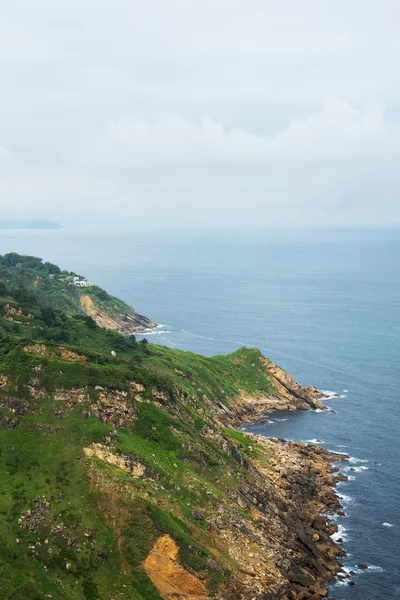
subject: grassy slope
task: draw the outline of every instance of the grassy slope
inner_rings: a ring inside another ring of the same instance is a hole
[[[95,285],[80,288],[74,285],[71,279],[77,273],[61,270],[57,266],[32,256],[22,256],[15,253],[10,253],[0,257],[0,282],[2,281],[12,290],[22,289],[35,297],[41,304],[45,304],[68,315],[78,314],[82,313],[80,301],[80,297],[85,294],[90,296],[97,308],[113,318],[118,315],[132,312],[132,307],[120,299],[110,295],[104,290]],[[49,275],[56,275],[51,279]]]
[[[171,533],[179,545],[181,562],[206,576],[212,590],[230,576],[223,548],[218,548],[219,565],[209,560],[213,541],[207,538],[207,514],[216,510],[228,492],[235,489],[244,473],[243,467],[221,448],[212,435],[202,435],[206,430],[232,443],[245,454],[251,452],[261,461],[268,462],[268,456],[255,444],[252,449],[244,435],[228,429],[220,430],[211,418],[218,402],[228,403],[244,388],[249,391],[269,391],[271,387],[256,350],[242,349],[230,355],[207,358],[186,352],[147,345],[100,328],[88,319],[44,312],[38,296],[19,299],[16,293],[0,298],[0,312],[9,319],[8,305],[15,309],[10,320],[0,318],[0,372],[8,376],[8,387],[0,390],[0,421],[16,417],[7,406],[6,397],[21,398],[29,403],[29,410],[19,417],[18,428],[0,427],[0,575],[2,582],[0,598],[65,598],[72,599],[121,598],[156,599],[160,596],[140,565],[158,537],[165,532]],[[112,427],[92,417],[83,420],[80,415],[97,397],[96,385],[128,390],[131,379],[146,386],[143,403],[133,402],[136,418],[117,433],[114,443],[117,450],[141,460],[149,469],[145,478],[133,479],[129,474],[96,459],[86,459],[81,449],[95,442],[104,442]],[[63,403],[52,400],[52,390],[59,388],[88,387],[89,396],[86,402],[69,411]],[[46,397],[35,401],[27,399],[26,384],[34,376],[38,378]],[[71,361],[61,358],[60,345],[85,355],[86,361]],[[23,347],[37,342],[46,344],[46,356],[24,353]],[[24,529],[17,521],[30,509],[38,523],[30,529]],[[50,502],[49,513],[38,517],[34,501],[39,496]],[[154,401],[152,391],[155,386],[169,396],[165,407]],[[201,508],[206,521],[194,520],[192,508]],[[116,359],[111,356],[111,350],[118,352]]]

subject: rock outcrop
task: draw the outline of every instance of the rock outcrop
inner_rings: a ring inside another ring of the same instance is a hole
[[[178,558],[179,547],[173,539],[168,535],[164,535],[157,540],[143,564],[145,571],[158,590],[161,596],[167,600],[209,600],[209,594],[205,585],[197,576],[191,573],[179,563]]]
[[[35,431],[54,436],[65,427],[69,414],[75,412],[84,421],[92,416],[110,427],[101,440],[83,443],[77,457],[88,469],[88,479],[99,500],[99,508],[119,539],[119,548],[123,549],[127,523],[138,500],[161,508],[171,518],[176,518],[191,543],[186,545],[185,552],[190,552],[192,542],[208,553],[207,566],[199,570],[185,563],[179,538],[162,529],[140,565],[162,598],[169,600],[205,600],[212,593],[217,600],[317,600],[327,596],[326,583],[333,580],[341,567],[340,560],[344,550],[330,537],[338,529],[331,517],[342,510],[334,488],[340,478],[335,463],[348,457],[330,453],[313,444],[294,443],[247,434],[238,438],[239,433],[221,426],[232,425],[241,420],[255,420],[271,410],[322,408],[322,392],[313,387],[302,387],[282,369],[261,355],[255,366],[261,364],[272,384],[271,391],[248,394],[244,390],[236,397],[221,398],[201,396],[201,403],[184,389],[163,388],[161,381],[150,380],[146,385],[133,380],[126,382],[127,390],[100,386],[66,388],[55,385],[49,393],[42,387],[40,370],[28,380],[22,398],[13,397],[8,376],[0,374],[0,406],[7,410],[0,423],[2,430],[14,430],[26,416],[54,411],[55,423],[34,422]],[[144,440],[152,439],[153,444],[167,434],[163,420],[147,423],[151,431],[137,448],[145,448],[144,455],[121,450],[119,432],[140,434],[137,428],[138,416],[146,400],[169,417],[168,426],[179,442],[172,454],[156,446],[146,448]],[[35,504],[21,514],[20,528],[52,531],[53,524],[44,504]],[[44,344],[25,346],[25,352],[49,358]],[[84,356],[72,351],[66,359],[85,365]],[[198,488],[198,476],[207,472],[206,487]],[[211,573],[219,573],[219,584],[213,587]],[[198,426],[193,414],[203,415],[205,420]],[[82,539],[70,532],[61,539]],[[84,548],[83,540],[75,547]]]
[[[272,411],[281,410],[306,410],[315,409],[326,410],[326,405],[320,400],[327,397],[325,393],[313,386],[302,386],[283,369],[261,354],[258,359],[265,369],[274,391],[266,393],[259,391],[252,394],[243,389],[240,394],[226,405],[220,402],[219,406],[221,410],[221,420],[233,425],[260,419],[264,415]]]
[[[110,448],[103,444],[98,443],[94,443],[89,447],[83,448],[84,454],[89,457],[95,457],[106,463],[114,466],[130,474],[132,477],[137,478],[144,476],[146,472],[146,467],[142,462],[138,461],[135,457],[124,454],[111,451]]]
[[[131,311],[122,313],[116,310],[114,310],[112,315],[107,313],[95,304],[91,296],[83,293],[80,297],[80,306],[82,310],[86,315],[91,317],[99,326],[125,334],[129,334],[157,327],[155,323],[145,316],[137,312],[131,307]]]
[[[291,401],[295,398],[304,403],[305,403],[306,407],[325,409],[326,407],[320,400],[321,397],[326,397],[326,395],[315,387],[311,386],[302,387],[298,382],[285,371],[270,360],[264,357],[260,357],[260,361],[266,368],[271,377],[271,381],[275,387],[280,398],[286,398]]]
[[[338,480],[335,471],[334,462],[348,457],[334,455],[314,445],[287,442],[251,436],[259,444],[268,451],[270,458],[267,466],[256,459],[249,459],[250,471],[256,474],[252,484],[240,483],[239,493],[230,496],[238,508],[224,506],[214,515],[206,515],[206,519],[213,523],[215,539],[221,539],[221,544],[239,567],[235,574],[237,579],[236,588],[244,599],[259,594],[266,594],[265,598],[305,599],[316,599],[327,595],[325,582],[333,580],[341,566],[338,559],[344,555],[342,548],[329,537],[338,529],[335,523],[322,515],[342,510],[333,487]]]

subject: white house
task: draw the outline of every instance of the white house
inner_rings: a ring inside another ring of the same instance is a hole
[[[81,287],[85,286],[90,285],[86,279],[82,277],[74,277],[73,279],[74,285]]]

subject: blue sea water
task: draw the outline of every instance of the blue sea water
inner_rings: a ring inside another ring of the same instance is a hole
[[[392,600],[400,598],[400,451],[399,436],[400,414],[400,234],[399,230],[373,231],[290,231],[246,233],[193,233],[150,231],[146,233],[67,230],[57,231],[0,231],[0,253],[12,251],[37,255],[83,274],[112,293],[121,297],[162,325],[147,338],[154,342],[207,354],[231,352],[241,345],[259,348],[304,384],[313,384],[325,390],[340,392],[343,398],[332,398],[327,402],[337,412],[296,412],[273,414],[269,423],[248,426],[254,432],[297,440],[320,440],[323,446],[335,451],[348,453],[353,457],[344,470],[351,478],[337,487],[347,515],[338,520],[348,558],[343,561],[349,570],[362,561],[371,566],[366,572],[356,572],[354,587],[336,584],[330,593],[338,599],[365,600]]]

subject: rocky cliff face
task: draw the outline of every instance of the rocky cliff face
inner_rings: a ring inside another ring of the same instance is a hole
[[[99,326],[125,334],[129,334],[153,328],[157,325],[145,316],[137,312],[131,307],[127,306],[128,310],[123,312],[117,309],[111,310],[109,307],[107,311],[96,305],[92,297],[84,293],[80,297],[80,305],[83,312],[88,316],[92,317]]]
[[[285,371],[270,360],[260,354],[258,358],[268,377],[273,391],[250,393],[243,389],[237,396],[225,405],[220,403],[221,415],[222,420],[233,425],[243,422],[250,422],[261,418],[269,412],[277,410],[298,410],[323,409],[327,408],[321,399],[327,397],[325,393],[313,386],[302,386]]]
[[[57,436],[75,414],[84,423],[91,418],[111,428],[109,435],[80,448],[87,467],[87,482],[98,498],[97,508],[117,538],[123,573],[130,559],[126,553],[128,524],[139,503],[147,503],[184,523],[187,533],[183,536],[173,529],[152,534],[138,568],[144,572],[161,598],[169,600],[205,600],[210,594],[221,600],[267,600],[275,598],[285,600],[316,600],[327,596],[326,582],[331,581],[339,570],[343,549],[329,537],[338,529],[328,516],[341,509],[334,487],[340,477],[334,463],[345,456],[333,455],[317,446],[241,434],[221,426],[221,422],[236,422],[239,417],[251,419],[272,408],[308,408],[318,406],[321,393],[314,388],[303,388],[281,369],[266,359],[259,358],[273,379],[275,390],[272,395],[254,399],[245,394],[224,404],[212,398],[204,400],[210,415],[199,433],[184,426],[180,442],[184,458],[166,458],[154,454],[157,445],[133,445],[130,451],[123,449],[121,443],[139,420],[141,407],[150,401],[162,412],[173,414],[172,431],[181,426],[180,419],[191,422],[191,397],[179,391],[174,399],[169,391],[131,381],[127,391],[95,386],[95,395],[88,389],[55,387],[50,395],[40,384],[38,377],[32,377],[26,387],[27,397],[19,399],[13,397],[7,376],[0,374],[1,405],[11,416],[1,424],[7,429],[20,428],[31,413],[46,422],[34,425],[41,435]],[[45,500],[35,500],[34,507],[21,513],[19,527],[37,536],[36,546],[44,543],[40,531],[54,531],[63,540],[85,552],[85,536],[80,543],[78,533],[52,515],[51,504]],[[98,598],[131,599],[128,583],[117,595],[99,595]],[[187,558],[187,554],[201,552],[207,557],[199,563]],[[99,548],[97,534],[90,532],[92,548]],[[156,439],[161,420],[149,425]],[[34,349],[44,356],[47,352],[41,347]],[[188,547],[186,535],[193,540]]]
[[[275,387],[280,398],[286,398],[290,403],[294,398],[298,400],[297,407],[306,409],[310,407],[315,408],[325,409],[326,407],[320,400],[321,397],[325,397],[325,394],[313,386],[303,387],[296,381],[285,371],[270,360],[264,357],[260,357],[260,361],[266,368],[270,376],[271,382]]]
[[[346,460],[346,456],[334,455],[316,446],[250,436],[254,450],[262,448],[262,457],[268,456],[268,463],[255,457],[251,446],[249,457],[243,457],[234,444],[228,444],[218,434],[212,438],[245,469],[239,478],[236,489],[223,489],[223,496],[216,502],[212,491],[208,502],[194,512],[194,517],[207,526],[206,530],[195,534],[208,548],[217,561],[222,559],[232,574],[216,593],[218,599],[255,599],[316,600],[327,596],[326,582],[332,581],[340,568],[339,558],[344,555],[342,548],[329,537],[337,531],[336,524],[324,515],[340,512],[341,508],[333,487],[342,478],[333,464],[340,458]],[[211,592],[207,583],[207,572],[196,573],[187,571],[177,560],[179,546],[171,537],[163,535],[157,540],[143,564],[147,574],[163,598],[184,600],[205,599]],[[154,480],[154,473],[145,473],[141,465],[132,465],[128,457],[117,454],[112,445],[107,447],[88,449],[85,453],[128,472],[133,478],[145,476]],[[99,478],[95,465],[91,465],[97,489],[107,489],[109,482]]]
[[[137,342],[133,337],[119,336],[155,325],[123,302],[93,285],[77,288],[73,275],[39,259],[11,254],[0,258],[4,279],[0,301],[0,544],[1,600],[52,598],[63,600],[201,600],[211,596],[219,600],[316,600],[327,595],[326,585],[340,568],[341,548],[330,538],[336,527],[330,516],[341,508],[333,488],[339,477],[334,462],[340,459],[316,446],[250,436],[233,429],[237,422],[261,418],[271,410],[324,408],[321,392],[314,387],[303,387],[256,349],[242,348],[227,356],[207,357]],[[92,316],[102,329],[81,314]]]

